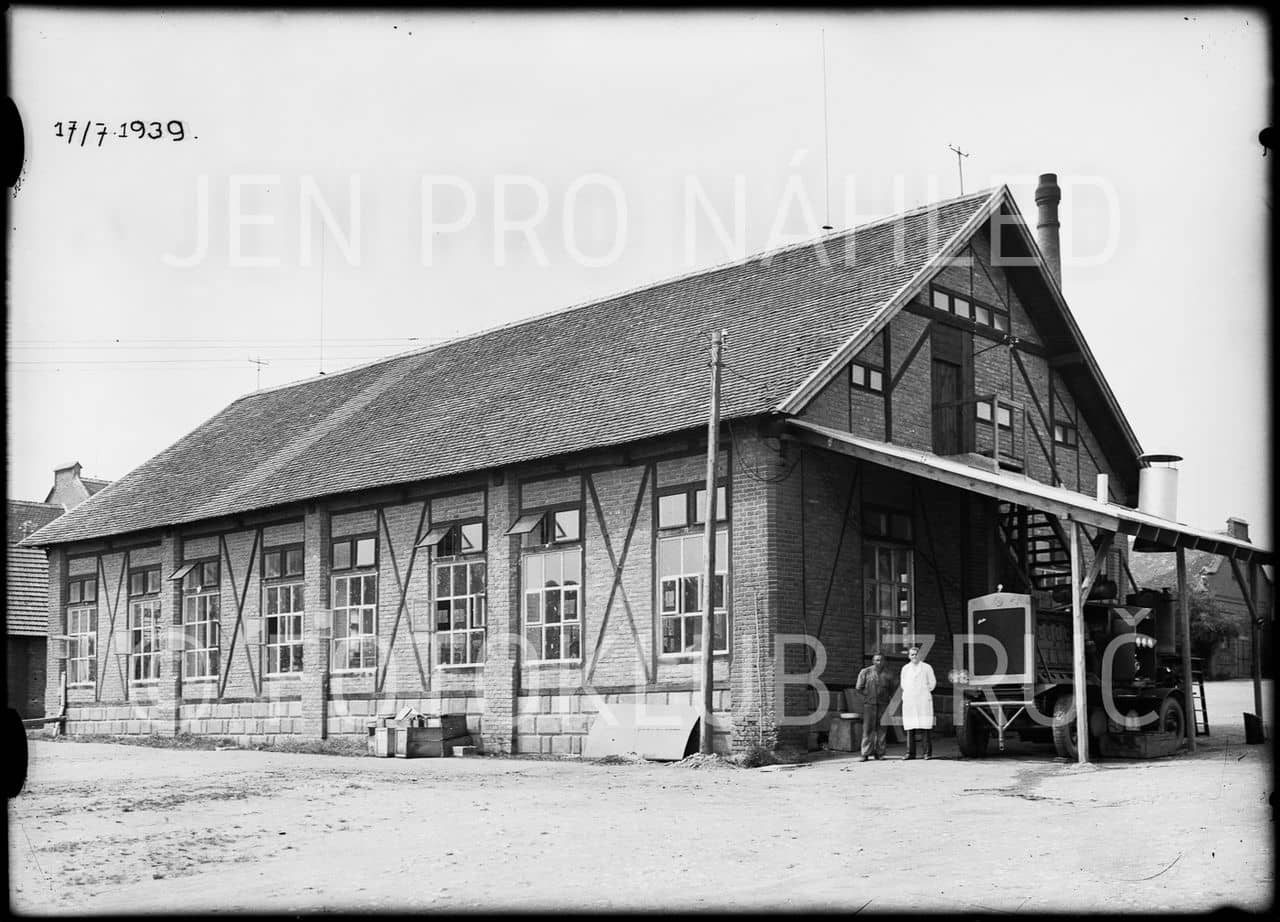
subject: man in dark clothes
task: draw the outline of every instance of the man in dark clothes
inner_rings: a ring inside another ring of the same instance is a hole
[[[886,728],[882,721],[894,692],[896,683],[890,673],[885,670],[881,653],[873,654],[872,665],[861,670],[856,681],[856,690],[864,696],[862,741],[861,746],[861,761],[867,761],[872,754],[878,759],[883,758],[886,750]]]

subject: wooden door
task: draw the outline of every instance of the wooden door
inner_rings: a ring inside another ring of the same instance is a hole
[[[935,359],[932,363],[933,413],[933,435],[934,453],[941,455],[952,455],[960,453],[962,444],[961,399],[961,365]]]

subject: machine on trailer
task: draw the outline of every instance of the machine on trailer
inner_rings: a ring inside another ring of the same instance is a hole
[[[1068,586],[1064,592],[1011,593],[999,591],[968,601],[964,667],[951,673],[956,695],[962,696],[963,720],[957,728],[961,754],[970,757],[984,755],[994,733],[1000,749],[1011,732],[1023,740],[1053,743],[1060,757],[1077,758],[1077,729],[1073,675],[1071,606]],[[1141,590],[1119,604],[1114,581],[1101,579],[1084,603],[1087,721],[1091,750],[1103,755],[1149,757],[1171,754],[1184,742],[1190,702],[1182,680],[1176,648],[1173,597],[1166,591]],[[1104,689],[1109,692],[1112,708],[1104,700]]]

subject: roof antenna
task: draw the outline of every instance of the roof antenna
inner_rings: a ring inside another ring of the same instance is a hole
[[[962,157],[967,158],[969,153],[964,152],[958,147],[953,145],[949,145],[949,149],[956,153],[959,172],[960,194],[964,195],[963,184],[963,180]]]
[[[261,370],[262,366],[271,364],[266,360],[262,360],[259,353],[257,360],[251,357],[247,360],[258,367],[256,368],[257,378],[255,390],[260,391],[261,387]]]
[[[827,67],[826,58],[825,27],[821,30],[823,86],[823,117],[824,139],[824,185],[825,207],[825,222],[822,228],[823,232],[833,230],[830,214],[829,159],[828,97],[827,88]]]

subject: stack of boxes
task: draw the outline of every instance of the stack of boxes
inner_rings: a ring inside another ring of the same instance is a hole
[[[474,754],[475,749],[466,727],[466,716],[457,714],[423,715],[407,705],[392,717],[378,717],[368,723],[370,753],[379,757],[444,757]]]

